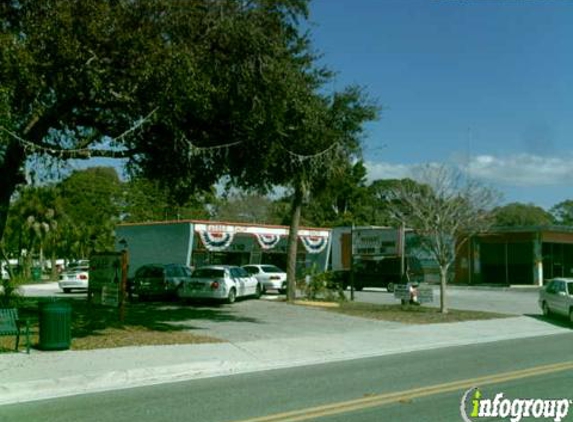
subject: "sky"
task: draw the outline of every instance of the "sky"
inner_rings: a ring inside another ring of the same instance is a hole
[[[320,62],[338,73],[330,89],[341,90],[347,85],[358,84],[382,106],[381,120],[368,124],[364,144],[364,156],[370,180],[409,177],[413,168],[430,162],[455,165],[504,194],[503,203],[518,202],[533,204],[548,209],[562,201],[573,198],[573,0],[311,0],[310,29],[314,48],[323,55]]]

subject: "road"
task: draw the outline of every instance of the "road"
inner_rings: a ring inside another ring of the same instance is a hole
[[[561,335],[506,341],[481,345],[447,348],[383,357],[190,381],[14,405],[1,406],[0,420],[7,422],[33,421],[56,422],[188,421],[217,422],[278,422],[311,420],[363,422],[386,421],[414,421],[437,422],[462,420],[459,411],[462,395],[472,387],[480,387],[484,398],[493,398],[496,393],[503,392],[507,398],[536,398],[573,399],[573,355],[573,332]],[[573,404],[569,416],[563,421],[573,421]]]

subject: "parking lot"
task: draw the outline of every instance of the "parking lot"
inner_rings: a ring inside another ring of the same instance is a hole
[[[351,330],[367,330],[381,325],[389,329],[403,325],[399,323],[369,320],[325,311],[321,309],[299,306],[289,306],[280,300],[284,297],[274,294],[263,295],[262,300],[242,300],[230,305],[213,303],[185,305],[177,301],[162,303],[153,301],[153,305],[176,309],[182,306],[186,306],[198,309],[192,320],[180,322],[206,334],[233,342],[279,338],[335,334]],[[508,290],[504,289],[495,290],[467,289],[452,287],[448,290],[449,308],[485,311],[521,315],[537,315],[541,313],[537,304],[537,291],[533,289]],[[43,283],[45,284],[23,286],[21,290],[24,295],[65,298],[85,298],[86,293],[63,294],[56,283]],[[400,302],[384,289],[367,289],[355,293],[356,301],[384,304],[395,304]],[[434,303],[428,306],[439,306],[439,292],[437,285],[434,289]],[[351,291],[346,291],[348,298]]]

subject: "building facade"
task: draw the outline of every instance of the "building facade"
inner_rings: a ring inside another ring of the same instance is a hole
[[[543,285],[544,281],[556,277],[573,277],[573,228],[557,226],[547,227],[522,227],[499,229],[475,236],[460,246],[460,251],[457,257],[455,282],[462,284],[521,285]]]
[[[213,264],[242,265],[251,264],[273,264],[285,270],[289,227],[283,226],[192,220],[180,221],[124,224],[116,226],[116,250],[127,248],[129,255],[129,277],[142,265],[152,263],[178,263],[194,267]],[[300,272],[313,266],[323,272],[326,268],[331,242],[330,229],[300,227],[298,234],[297,270]]]

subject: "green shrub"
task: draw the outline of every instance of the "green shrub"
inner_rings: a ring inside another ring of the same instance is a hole
[[[297,281],[297,287],[303,294],[307,300],[345,301],[346,299],[341,283],[338,283],[333,272],[319,272],[315,265],[307,270],[305,277]]]

